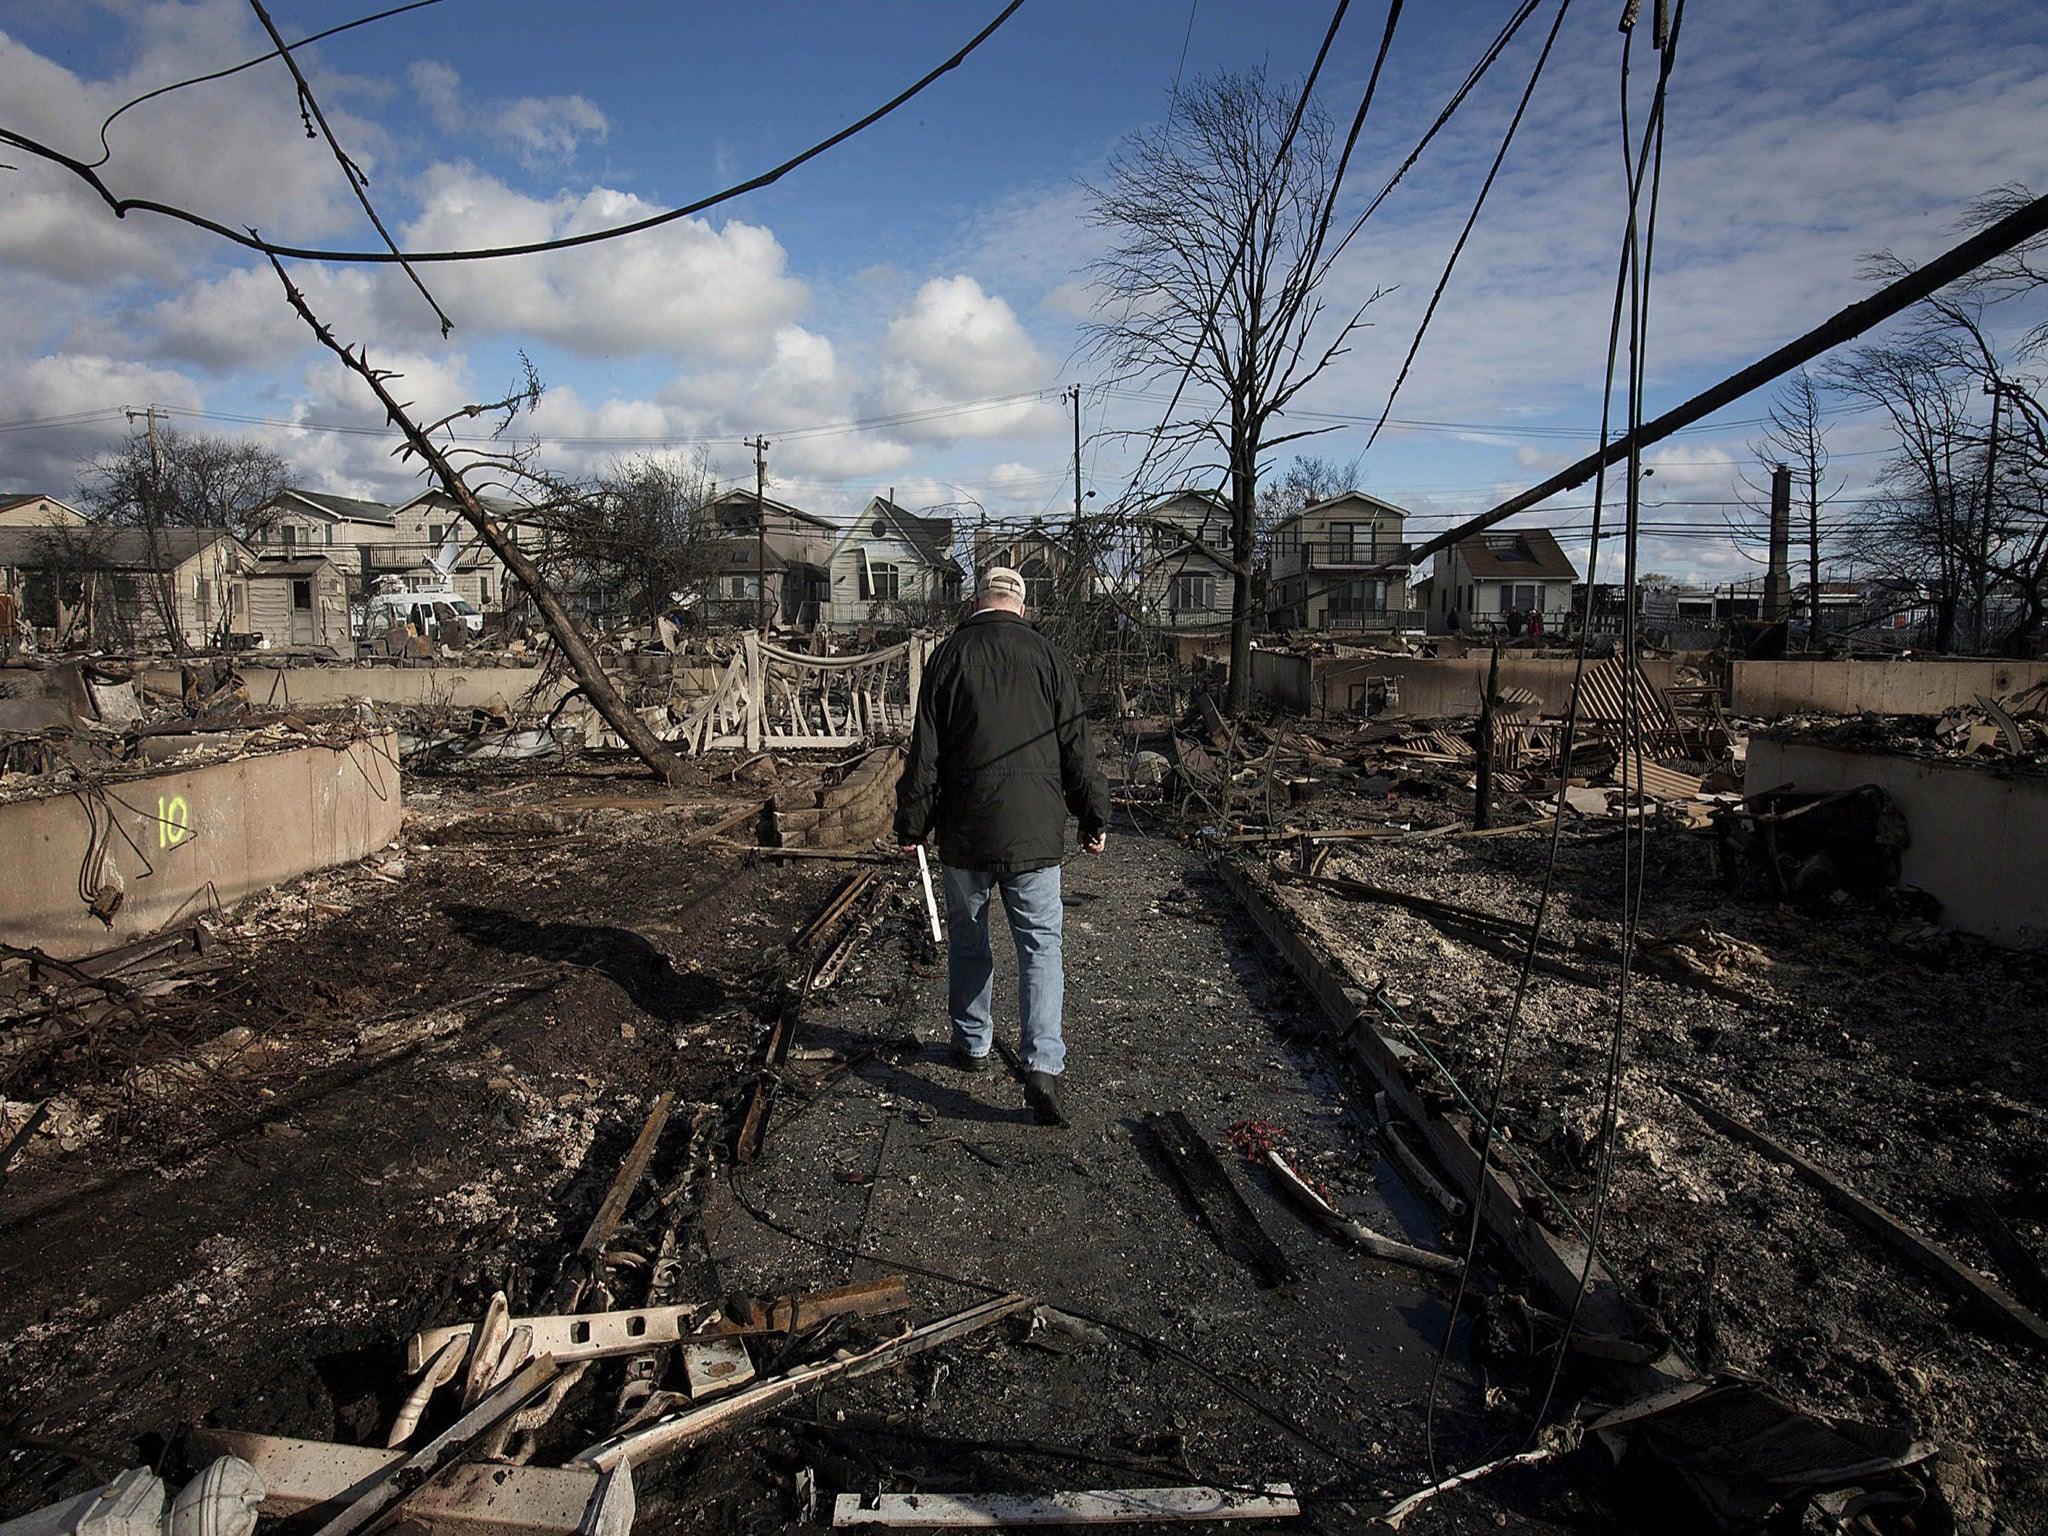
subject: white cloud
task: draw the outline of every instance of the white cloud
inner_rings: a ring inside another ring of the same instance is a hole
[[[610,130],[609,118],[593,103],[581,95],[525,96],[510,98],[473,98],[464,90],[459,72],[443,62],[422,60],[412,64],[407,75],[415,95],[443,131],[452,135],[475,136],[509,150],[529,169],[542,169],[570,161],[587,139],[603,143]]]
[[[1034,343],[1004,299],[986,294],[972,276],[958,275],[926,281],[905,311],[890,324],[882,344],[882,404],[889,413],[925,411],[1049,387],[1058,371]],[[914,440],[943,441],[974,437],[1014,436],[1049,431],[1059,413],[1046,401],[1027,401],[902,425],[900,432]]]
[[[536,256],[438,266],[424,271],[429,286],[461,327],[477,333],[536,337],[585,355],[663,354],[679,359],[756,359],[809,300],[805,285],[786,274],[786,253],[769,229],[735,220],[718,227],[693,217],[628,237]],[[471,166],[440,165],[418,180],[423,211],[403,228],[401,242],[412,249],[476,248],[538,242],[644,217],[659,210],[631,194],[600,187],[543,200],[524,195]],[[391,316],[418,325],[423,310],[415,296]]]

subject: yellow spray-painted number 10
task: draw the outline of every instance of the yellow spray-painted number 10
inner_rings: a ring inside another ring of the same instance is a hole
[[[179,844],[188,836],[190,825],[190,814],[186,800],[181,796],[166,799],[159,796],[158,819],[160,847],[168,848]]]

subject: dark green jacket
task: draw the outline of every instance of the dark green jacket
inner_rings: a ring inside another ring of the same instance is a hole
[[[917,844],[936,829],[941,860],[948,865],[1000,874],[1022,873],[1061,863],[1067,816],[1075,815],[1083,842],[1106,830],[1109,814],[1108,788],[1096,762],[1074,675],[1065,658],[1017,614],[987,609],[968,618],[932,655],[923,674],[913,732],[898,792],[896,831],[900,845]]]

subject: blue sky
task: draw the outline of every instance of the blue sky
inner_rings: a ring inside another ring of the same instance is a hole
[[[406,372],[412,396],[433,415],[505,392],[524,350],[550,386],[535,423],[554,466],[575,472],[652,443],[708,443],[724,476],[751,470],[740,437],[766,432],[775,493],[832,515],[893,487],[906,505],[979,504],[1008,517],[1058,509],[1070,495],[1070,431],[1055,391],[1083,385],[1086,482],[1108,501],[1124,490],[1136,456],[1109,431],[1151,425],[1159,407],[1106,391],[1078,345],[1094,231],[1084,189],[1127,133],[1163,118],[1175,80],[1259,64],[1290,81],[1312,60],[1331,8],[1282,0],[1030,0],[982,50],[901,112],[771,188],[666,230],[559,256],[425,270],[458,329],[443,342],[423,301],[390,271],[301,263],[297,275],[342,333]],[[959,46],[998,9],[992,3],[539,4],[446,0],[318,45],[306,60],[323,103],[401,240],[435,246],[533,238],[673,206],[764,169],[879,104]],[[1673,82],[1650,359],[1650,410],[1671,404],[1864,292],[1858,263],[1878,247],[1923,259],[1952,243],[1961,210],[1993,184],[2048,185],[2048,13],[2031,3],[1786,4],[1694,0]],[[15,155],[0,179],[0,489],[67,489],[78,457],[121,434],[120,408],[164,404],[182,425],[263,437],[315,488],[397,497],[410,489],[355,382],[311,348],[265,268],[211,239],[138,214],[118,223],[62,174]],[[1411,509],[1421,534],[1529,484],[1592,446],[1609,289],[1622,218],[1617,3],[1579,1],[1402,397],[1391,428],[1365,458],[1362,487]],[[112,127],[109,183],[307,244],[359,247],[371,238],[324,146],[307,140],[276,62],[136,108]],[[244,0],[175,5],[0,2],[0,122],[90,155],[104,113],[139,90],[262,52],[263,36]],[[1334,299],[1389,287],[1351,353],[1300,402],[1330,418],[1377,413],[1551,20],[1547,4],[1331,275]],[[1385,180],[1508,14],[1507,4],[1409,5],[1345,195],[1354,210]],[[1720,533],[1764,403],[1756,397],[1652,453],[1659,521],[1698,527],[1649,544],[1645,566],[1722,579],[1755,569]],[[1386,14],[1360,0],[1340,31],[1318,97],[1348,123]],[[1873,424],[1844,414],[1832,430],[1852,497],[1881,461]],[[276,0],[271,13],[293,39],[361,12]],[[1366,438],[1350,424],[1309,446],[1348,459]],[[1584,495],[1541,517],[1570,533]]]

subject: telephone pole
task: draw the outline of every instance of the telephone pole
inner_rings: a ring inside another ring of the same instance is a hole
[[[157,432],[157,420],[159,408],[150,403],[141,413],[129,407],[123,412],[131,425],[139,417],[145,417],[151,452],[152,468],[151,503],[160,503],[163,472],[162,452]],[[158,508],[153,505],[145,510],[147,514],[154,514]]]
[[[142,498],[142,525],[149,557],[154,570],[149,575],[173,655],[185,656],[188,649],[177,609],[176,589],[161,536],[164,523],[163,504],[163,454],[157,430],[158,407],[151,403],[141,413],[127,407],[123,413],[131,424],[139,417],[146,419],[151,455],[151,472],[147,498]]]
[[[1068,391],[1073,407],[1074,481],[1074,516],[1077,533],[1081,522],[1083,503],[1081,445],[1081,389],[1077,384]]]
[[[757,477],[757,585],[760,627],[763,638],[769,635],[772,613],[768,596],[767,555],[765,505],[765,453],[771,443],[758,433],[755,439],[742,441],[755,450]]]

